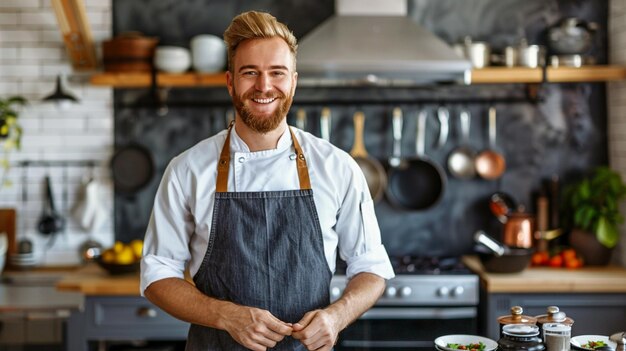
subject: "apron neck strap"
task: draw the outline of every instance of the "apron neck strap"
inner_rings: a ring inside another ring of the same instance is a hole
[[[230,141],[231,131],[234,125],[234,121],[231,121],[230,125],[229,125],[226,139],[220,155],[220,158],[218,162],[218,170],[216,188],[216,192],[227,192],[228,184],[228,175],[230,163]],[[299,143],[291,127],[288,126],[291,136],[296,154],[296,161],[299,181],[301,190],[311,189],[310,179],[306,159]]]

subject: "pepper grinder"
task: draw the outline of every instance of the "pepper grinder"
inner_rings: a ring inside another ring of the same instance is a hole
[[[612,335],[611,335],[609,339],[617,344],[616,351],[625,351],[626,337],[626,332],[619,332]]]

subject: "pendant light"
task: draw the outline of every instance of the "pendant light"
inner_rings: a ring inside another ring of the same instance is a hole
[[[55,103],[60,109],[65,109],[71,105],[71,103],[77,103],[80,101],[71,93],[64,89],[62,76],[57,74],[55,91],[51,94],[45,97],[43,101]]]

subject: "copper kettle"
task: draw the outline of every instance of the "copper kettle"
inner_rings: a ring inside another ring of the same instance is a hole
[[[504,224],[503,233],[503,243],[509,247],[528,248],[533,248],[533,238],[535,230],[535,218],[532,214],[524,212],[524,206],[519,206],[516,211],[507,215],[507,219]]]

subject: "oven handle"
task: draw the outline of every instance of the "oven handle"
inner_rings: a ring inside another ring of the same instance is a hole
[[[438,308],[440,307],[426,308],[383,308],[377,307],[369,310],[362,315],[359,319],[372,320],[408,319],[448,319],[471,318],[475,318],[477,315],[477,307],[460,307],[456,308],[452,307]]]

